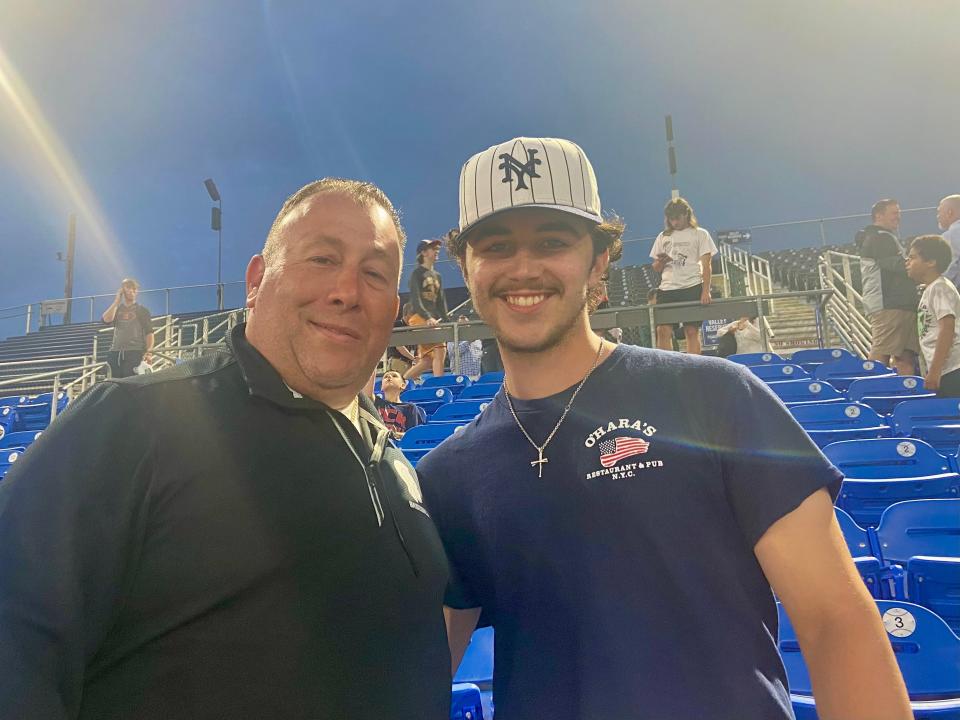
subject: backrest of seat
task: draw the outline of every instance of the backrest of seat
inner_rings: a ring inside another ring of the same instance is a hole
[[[883,376],[863,378],[853,381],[849,386],[848,395],[851,400],[856,401],[868,396],[874,395],[897,396],[901,395],[906,396],[926,392],[923,383],[923,378],[915,376],[887,375]]]
[[[829,380],[835,377],[846,377],[890,374],[890,370],[881,363],[869,360],[863,360],[853,357],[845,357],[825,363],[816,368],[814,375],[818,380]]]
[[[960,557],[960,499],[929,499],[899,502],[887,507],[882,516],[876,532],[883,561],[905,564],[911,557],[921,555]]]
[[[4,449],[18,447],[27,447],[39,437],[42,431],[20,431],[5,434],[0,440],[0,449]]]
[[[399,441],[398,445],[401,449],[422,450],[438,446],[441,442],[454,433],[461,426],[451,423],[428,424],[416,426],[407,431]]]
[[[489,371],[481,375],[476,382],[481,384],[490,383],[503,383],[505,374],[504,371]]]
[[[853,402],[817,403],[791,407],[790,411],[799,424],[807,430],[825,430],[855,428],[870,428],[882,425],[882,420],[878,413],[868,406]]]
[[[459,397],[459,400],[480,399],[490,399],[494,397],[502,386],[502,383],[474,383],[469,387],[465,388]]]
[[[892,414],[894,427],[898,433],[909,436],[915,426],[924,426],[960,423],[960,401],[956,398],[920,398],[905,400],[896,405]]]
[[[750,366],[774,363],[783,364],[787,361],[782,357],[776,353],[768,352],[762,352],[760,353],[736,353],[727,357],[727,360],[740,364]]]
[[[907,562],[907,575],[909,579],[909,598],[914,602],[933,611],[947,623],[955,633],[960,633],[960,564],[960,557],[914,556]],[[958,658],[958,671],[960,671],[960,658]]]
[[[424,380],[422,387],[430,388],[433,387],[445,387],[456,386],[467,387],[472,384],[468,376],[462,375],[444,375],[436,377],[431,377]]]
[[[872,552],[867,531],[856,523],[850,515],[840,508],[835,508],[835,516],[852,557],[871,556]]]
[[[819,349],[803,349],[795,351],[790,358],[790,362],[798,364],[807,363],[815,363],[820,364],[833,361],[844,358],[856,358],[849,350],[841,348],[821,348]]]
[[[805,379],[809,378],[809,374],[798,365],[788,364],[774,364],[770,364],[749,366],[751,371],[759,378],[766,381],[775,380],[788,380]]]
[[[490,404],[491,400],[487,399],[477,400],[459,400],[452,403],[445,404],[438,408],[431,418],[431,422],[448,421],[469,421],[478,415]]]
[[[484,627],[474,631],[461,663],[454,678],[454,683],[462,683],[466,682],[482,684],[492,682],[494,665],[494,631],[492,627]]]
[[[829,383],[815,380],[786,380],[786,381],[769,382],[770,389],[785,402],[810,401],[818,401],[829,400],[842,397],[841,393]]]
[[[898,479],[923,477],[950,473],[951,469],[948,460],[923,441],[899,438],[872,439],[843,441],[830,444],[824,450],[825,455],[844,473],[845,477],[855,479]]]
[[[928,609],[912,603],[896,600],[874,600],[885,628],[911,699],[920,700],[960,696],[960,675],[957,671],[957,658],[960,654],[960,640],[942,619]],[[812,695],[812,687],[806,665],[801,655],[794,628],[782,605],[778,602],[779,624],[779,648],[787,673],[791,693]]]
[[[449,389],[442,387],[432,387],[424,388],[422,387],[402,392],[400,398],[404,402],[413,402],[415,403],[424,401],[433,402],[444,402],[448,403],[453,401],[453,396]]]

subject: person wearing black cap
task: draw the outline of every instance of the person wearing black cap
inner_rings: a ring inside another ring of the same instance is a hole
[[[447,308],[440,274],[433,268],[439,254],[441,239],[424,239],[419,242],[417,248],[417,267],[413,270],[409,281],[411,312],[408,324],[412,326],[435,326],[447,319]],[[434,376],[444,375],[445,347],[443,343],[418,345],[417,362],[404,375],[404,379],[416,379],[431,368]]]

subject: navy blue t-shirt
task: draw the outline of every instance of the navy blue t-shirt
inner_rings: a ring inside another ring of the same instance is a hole
[[[776,648],[777,612],[771,590],[752,549],[767,529],[816,490],[828,486],[835,497],[841,476],[812,443],[775,396],[746,369],[725,361],[620,345],[589,379],[547,450],[542,480],[530,463],[538,457],[511,417],[502,391],[477,419],[422,459],[417,467],[426,501],[449,555],[452,579],[445,603],[454,608],[482,607],[495,630],[494,696],[498,720],[650,718],[792,718],[786,676]],[[574,388],[547,399],[513,402],[529,435],[541,443],[554,426]]]

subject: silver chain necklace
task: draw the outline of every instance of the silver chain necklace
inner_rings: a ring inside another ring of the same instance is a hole
[[[598,365],[603,347],[603,341],[601,340],[595,359],[591,367],[580,382],[567,403],[558,421],[541,446],[538,445],[531,437],[520,421],[514,408],[506,382],[504,382],[504,393],[511,413],[518,427],[529,442],[537,452],[538,459],[530,462],[530,465],[538,467],[538,478],[542,478],[543,465],[550,461],[544,455],[544,451],[557,432],[567,416],[577,396],[592,373]]]

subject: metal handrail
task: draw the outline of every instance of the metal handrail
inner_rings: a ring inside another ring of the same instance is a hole
[[[824,307],[827,320],[845,343],[863,357],[869,356],[872,343],[872,332],[870,323],[864,311],[864,300],[862,294],[855,286],[853,280],[853,268],[860,263],[860,256],[831,250],[823,253],[818,264],[818,270],[822,287],[835,290]],[[836,268],[839,263],[842,272]]]

